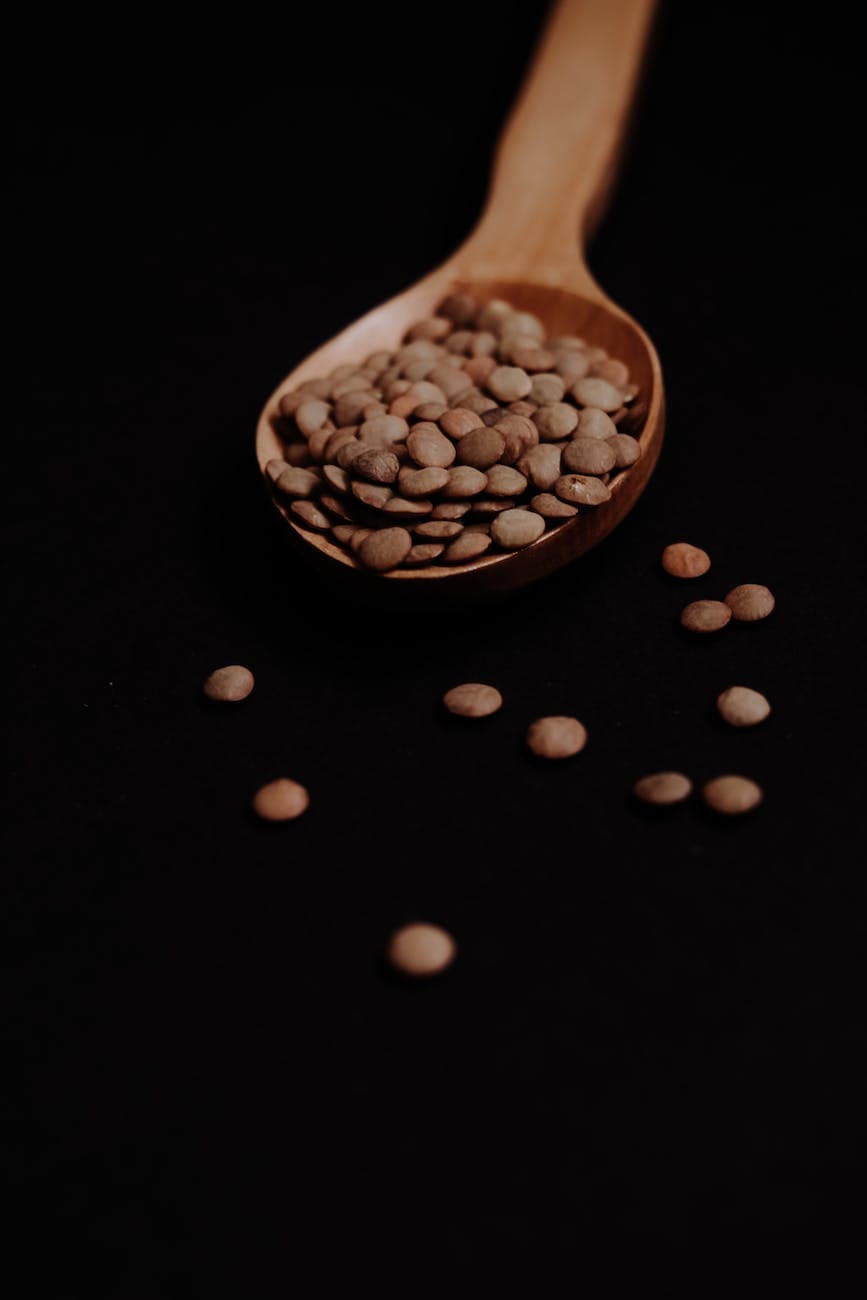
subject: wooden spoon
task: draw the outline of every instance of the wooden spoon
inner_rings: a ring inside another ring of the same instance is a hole
[[[480,596],[519,588],[563,566],[597,544],[625,517],[643,491],[658,457],[664,428],[664,400],[661,369],[653,344],[638,324],[600,290],[585,264],[582,244],[601,212],[614,172],[654,7],[654,0],[560,0],[552,13],[528,77],[497,151],[488,203],[477,228],[453,256],[414,286],[366,314],[308,357],[276,388],[259,418],[256,445],[260,467],[283,454],[276,421],[280,397],[307,379],[327,374],[339,364],[362,359],[379,349],[395,350],[409,325],[431,314],[445,295],[463,289],[483,302],[495,296],[541,317],[551,335],[577,334],[627,363],[644,412],[639,462],[612,480],[610,502],[572,518],[523,550],[488,555],[461,566],[434,566],[373,575],[328,537],[300,528],[277,497],[272,498],[292,537],[334,573],[374,584],[391,583],[408,595]]]

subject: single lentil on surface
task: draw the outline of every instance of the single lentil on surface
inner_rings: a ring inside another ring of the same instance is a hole
[[[280,822],[293,820],[305,812],[309,805],[309,794],[304,786],[293,780],[286,778],[280,778],[261,787],[255,795],[252,802],[253,809],[258,816],[264,820],[272,822]]]
[[[774,610],[775,598],[766,586],[755,584],[744,584],[731,590],[724,599],[735,620],[750,622],[764,619]]]
[[[708,781],[702,788],[702,800],[711,810],[721,815],[739,815],[752,810],[762,802],[763,793],[759,785],[751,779],[736,775],[724,775]]]
[[[527,734],[527,743],[532,753],[539,757],[552,760],[572,757],[584,748],[587,738],[587,731],[575,717],[554,715],[541,718],[535,721],[530,727]]]
[[[635,796],[644,803],[660,806],[665,806],[681,802],[689,796],[693,788],[693,784],[689,777],[679,772],[664,771],[647,775],[637,781],[633,789]]]
[[[428,923],[417,922],[402,927],[392,934],[386,948],[387,958],[392,967],[404,975],[415,978],[423,978],[440,974],[452,964],[456,956],[457,946],[452,936],[441,927]]]
[[[678,542],[667,546],[663,551],[661,561],[663,569],[670,575],[678,578],[689,579],[700,576],[707,572],[711,566],[710,558],[705,551],[688,543]]]
[[[720,630],[728,624],[732,616],[732,612],[728,605],[723,602],[712,600],[700,600],[691,603],[682,610],[680,617],[680,624],[689,631],[704,634]]]
[[[248,698],[254,687],[254,678],[249,669],[240,665],[230,665],[215,670],[204,680],[203,689],[205,696],[212,701],[227,702],[238,702]]]
[[[717,709],[720,715],[729,725],[740,728],[753,726],[765,720],[771,712],[770,703],[763,694],[750,688],[739,686],[733,686],[728,688],[719,695],[716,702]]]
[[[450,689],[443,697],[443,703],[450,713],[467,718],[487,717],[502,707],[502,696],[496,688],[480,683],[466,683]]]

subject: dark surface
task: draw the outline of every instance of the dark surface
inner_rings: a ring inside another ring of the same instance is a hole
[[[306,1260],[319,1280],[298,1294],[331,1294],[342,1268],[373,1267],[385,1287],[410,1255],[423,1276],[469,1249],[494,1279],[526,1255],[540,1272],[567,1262],[572,1293],[600,1260],[608,1280],[581,1294],[618,1295],[621,1269],[645,1279],[641,1294],[749,1297],[842,1259],[861,1213],[845,1184],[863,1165],[862,637],[863,586],[855,562],[864,498],[857,465],[863,370],[854,275],[862,224],[850,193],[857,151],[845,128],[856,100],[842,60],[853,38],[836,24],[679,3],[664,11],[630,156],[591,261],[601,283],[647,327],[662,356],[671,413],[660,468],[640,506],[600,551],[503,606],[424,615],[356,609],[312,582],[271,531],[251,455],[256,413],[276,381],[321,340],[437,263],[465,234],[482,199],[489,150],[524,65],[540,11],[447,5],[424,40],[372,18],[319,13],[303,44],[245,17],[178,45],[153,34],[134,73],[123,60],[101,67],[79,27],[71,60],[56,34],[56,70],[24,100],[13,253],[25,291],[16,318],[32,362],[6,565],[19,670],[7,680],[12,846],[6,866],[15,1009],[8,1037],[22,1078],[20,1199],[36,1214],[44,1246],[29,1266],[62,1262],[61,1297],[91,1296],[98,1269],[116,1297],[198,1296],[214,1272],[235,1295],[287,1294]],[[766,805],[739,824],[715,824],[693,802],[663,817],[645,817],[626,797],[638,774],[672,765],[696,778],[740,770],[764,785]],[[437,984],[408,988],[387,976],[379,957],[390,929],[416,916],[446,924],[461,945],[456,968]],[[675,628],[681,605],[749,580],[769,584],[779,603],[771,619],[696,642]],[[588,749],[568,765],[534,766],[521,747],[527,723],[544,712],[574,712],[589,728]],[[313,795],[309,815],[281,831],[254,826],[245,809],[258,784],[281,773],[303,780]],[[442,691],[462,680],[493,681],[506,697],[502,713],[478,726],[457,726],[439,711]],[[715,694],[735,681],[766,691],[775,712],[754,734],[728,731],[712,719]],[[208,707],[199,694],[203,675],[227,661],[251,666],[257,690],[242,706]],[[684,537],[709,549],[714,568],[692,585],[665,580],[657,564],[664,544]]]

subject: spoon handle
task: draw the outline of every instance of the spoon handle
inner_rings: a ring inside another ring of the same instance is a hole
[[[552,12],[531,67],[497,149],[488,200],[481,221],[461,252],[463,261],[477,272],[509,270],[549,282],[574,284],[576,273],[590,280],[582,258],[582,243],[600,215],[613,179],[655,6],[655,0],[559,0]]]

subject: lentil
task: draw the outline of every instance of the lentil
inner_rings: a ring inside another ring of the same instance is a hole
[[[387,527],[373,532],[364,539],[359,549],[359,558],[366,567],[378,572],[384,572],[394,568],[406,558],[412,546],[411,536],[405,529],[398,527]]]
[[[447,563],[463,563],[479,557],[487,551],[492,544],[491,536],[478,532],[471,532],[467,529],[447,546],[442,560]]]
[[[703,575],[711,568],[711,560],[705,551],[688,543],[681,542],[668,545],[662,553],[662,566],[669,575],[679,578],[691,579]]]
[[[293,780],[286,778],[281,778],[268,783],[259,789],[253,798],[252,805],[256,814],[264,820],[272,822],[281,822],[293,820],[303,814],[309,806],[309,794],[304,786]]]
[[[702,788],[702,797],[705,804],[714,812],[724,815],[739,815],[752,810],[762,802],[763,793],[759,785],[750,779],[737,775],[724,775],[708,781]]]
[[[540,537],[545,529],[544,519],[533,511],[516,509],[507,509],[494,520],[491,530],[492,539],[504,549],[518,549],[529,545]]]
[[[530,749],[536,756],[551,760],[572,757],[584,748],[587,738],[586,729],[576,718],[567,716],[549,716],[538,719],[530,727],[527,734],[527,743]]]
[[[698,600],[687,605],[680,614],[680,622],[683,627],[690,631],[698,633],[710,633],[720,630],[728,624],[732,616],[730,608],[722,602],[713,600]]]
[[[502,705],[502,696],[496,688],[481,683],[467,683],[450,689],[442,698],[446,708],[450,713],[467,718],[476,718],[489,716],[500,709]]]
[[[645,776],[636,782],[634,789],[635,796],[643,802],[660,806],[669,805],[683,801],[691,794],[693,787],[692,781],[680,772],[660,772]]]
[[[602,475],[614,468],[616,461],[616,453],[608,442],[595,438],[586,438],[578,437],[569,442],[563,450],[562,462],[565,468],[581,475]]]
[[[440,974],[452,964],[456,957],[457,949],[455,941],[447,931],[433,924],[417,922],[405,926],[394,932],[388,941],[386,952],[389,963],[402,974],[412,978],[426,978]]]
[[[203,690],[206,697],[212,701],[227,702],[238,702],[248,697],[254,688],[254,678],[249,669],[240,665],[231,665],[214,670],[205,680]]]
[[[744,584],[731,590],[724,599],[735,620],[749,622],[761,620],[766,617],[774,610],[775,598],[766,586],[755,584]]]
[[[740,728],[756,725],[766,719],[771,711],[770,703],[764,695],[750,688],[739,686],[733,686],[728,688],[719,695],[716,702],[718,711],[723,719],[732,726]]]

